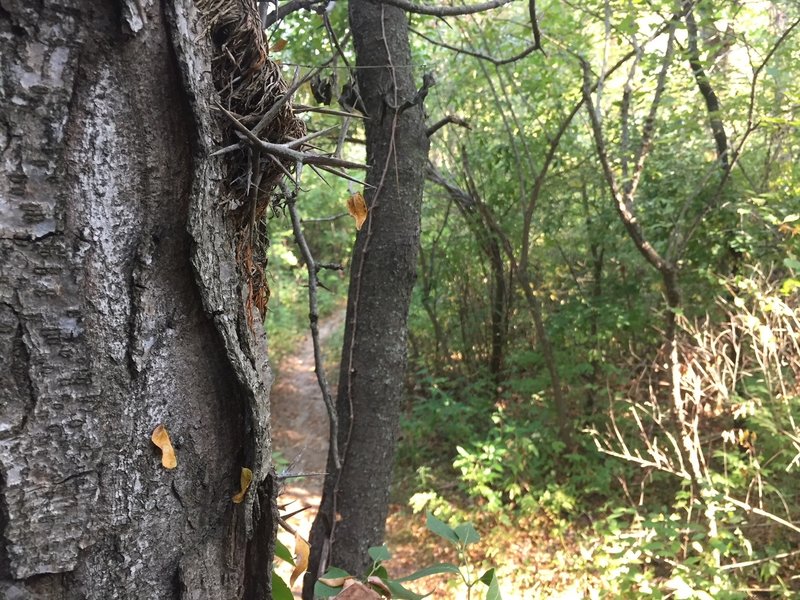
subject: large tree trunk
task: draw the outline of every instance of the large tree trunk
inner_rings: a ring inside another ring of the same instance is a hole
[[[366,193],[370,216],[359,233],[353,253],[337,407],[339,418],[339,452],[343,462],[339,470],[330,458],[321,507],[311,532],[312,556],[303,596],[309,599],[320,568],[330,564],[360,575],[371,562],[366,549],[383,541],[406,364],[407,322],[412,289],[415,281],[420,229],[420,212],[428,145],[420,102],[404,110],[394,108],[412,100],[417,92],[410,68],[398,68],[411,63],[406,15],[402,10],[367,0],[350,0],[349,9],[358,67],[358,84],[368,116],[365,126],[369,185]]]
[[[268,598],[274,518],[268,422],[266,343],[259,322],[247,328],[232,229],[215,206],[222,180],[220,163],[207,157],[217,132],[208,108],[216,95],[210,77],[210,47],[191,0],[97,2],[92,0],[32,3],[4,0],[0,4],[0,51],[3,79],[0,91],[0,435],[0,590],[8,598]],[[166,425],[177,451],[178,468],[167,471],[149,437],[158,424]],[[243,466],[253,469],[255,480],[244,504],[231,503]]]

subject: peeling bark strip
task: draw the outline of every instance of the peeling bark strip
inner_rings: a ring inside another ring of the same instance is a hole
[[[209,108],[218,95],[208,77],[211,49],[191,1],[118,0],[117,4],[83,0],[37,3],[3,0],[0,10],[0,254],[0,597],[58,599],[159,598],[231,599],[268,597],[274,511],[272,479],[269,475],[268,387],[270,379],[261,327],[250,328],[244,306],[248,291],[236,261],[236,222],[219,208],[226,174],[224,163],[206,157],[221,137]],[[165,471],[149,436],[160,422],[168,428],[178,456],[178,468]],[[246,506],[231,503],[242,465],[257,473]]]

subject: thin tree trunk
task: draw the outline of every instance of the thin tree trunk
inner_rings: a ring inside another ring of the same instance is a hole
[[[404,109],[396,109],[415,97],[416,89],[410,69],[398,67],[411,64],[406,16],[403,10],[365,0],[350,0],[349,9],[358,67],[358,85],[369,117],[365,124],[368,165],[367,182],[375,187],[366,191],[370,217],[359,232],[353,254],[337,407],[340,421],[339,447],[343,462],[339,470],[330,458],[321,507],[311,532],[312,555],[302,597],[312,598],[315,579],[329,564],[360,575],[371,562],[366,549],[383,541],[406,364],[407,319],[417,263],[423,181],[428,149],[423,112],[419,103]]]
[[[489,264],[491,275],[490,295],[491,299],[490,310],[490,342],[489,369],[496,383],[500,384],[502,367],[508,339],[508,330],[511,296],[511,267],[506,268],[503,251],[501,247],[502,241],[485,218],[486,211],[477,210],[478,205],[482,202],[469,177],[469,191],[465,191],[445,179],[433,166],[429,164],[427,176],[430,180],[446,190],[474,235],[477,243]]]
[[[37,3],[8,0],[0,7],[0,54],[3,74],[0,118],[0,426],[0,597],[45,599],[170,598],[222,599],[269,597],[273,523],[273,482],[266,467],[270,461],[267,391],[271,379],[261,327],[248,331],[230,230],[214,207],[220,188],[221,165],[207,157],[215,130],[208,108],[215,95],[212,83],[198,75],[209,71],[210,50],[190,0],[100,3],[89,0]],[[150,434],[159,423],[167,427],[177,454],[177,469],[165,469]],[[232,503],[243,466],[252,468],[256,478],[244,504]]]

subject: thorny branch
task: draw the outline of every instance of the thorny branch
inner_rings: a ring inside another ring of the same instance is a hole
[[[487,11],[501,7],[513,1],[514,0],[491,0],[477,4],[462,6],[442,6],[419,4],[406,0],[374,0],[375,2],[400,8],[407,12],[412,13],[438,17],[457,16],[473,14]]]
[[[328,132],[319,132],[280,144],[269,142],[262,140],[254,133],[246,127],[230,112],[218,103],[216,107],[231,120],[234,125],[252,146],[276,157],[297,163],[333,167],[361,169],[367,169],[366,165],[342,159],[297,150],[313,138],[323,135]]]

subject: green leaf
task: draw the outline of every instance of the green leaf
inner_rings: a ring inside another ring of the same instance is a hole
[[[783,263],[786,267],[795,271],[800,271],[800,261],[796,260],[797,259],[787,257],[783,261]]]
[[[334,579],[344,577],[350,577],[349,573],[342,569],[334,567],[330,567],[322,576],[322,578],[327,579]]]
[[[371,547],[367,550],[370,557],[373,561],[378,562],[390,560],[391,556],[390,552],[386,545]]]
[[[409,590],[396,581],[390,580],[383,580],[384,582],[391,592],[393,599],[406,600],[421,600],[430,594],[421,595]]]
[[[419,570],[405,577],[397,579],[394,581],[403,582],[412,581],[433,575],[446,573],[453,574],[460,574],[460,570],[457,566],[450,563],[440,563]]]
[[[293,556],[291,552],[280,540],[276,540],[275,555],[292,565],[296,565],[295,564]]]
[[[331,597],[337,595],[342,591],[341,587],[332,587],[323,583],[318,580],[315,584],[314,591],[314,597]],[[339,568],[331,567],[325,573],[322,577],[322,579],[334,579],[346,577],[349,577],[349,573]]]
[[[481,582],[488,586],[486,597],[486,600],[502,600],[500,591],[494,568],[491,568],[482,575],[480,579]]]
[[[334,588],[317,581],[314,588],[314,596],[326,598],[335,596],[341,592],[341,588]]]
[[[478,580],[488,586],[492,580],[495,576],[494,568],[491,568],[484,572]]]
[[[427,512],[426,521],[426,527],[433,533],[455,544],[459,544],[459,539],[455,531],[442,521],[433,516],[432,512]]]
[[[464,523],[456,527],[454,531],[461,543],[465,546],[478,542],[480,540],[480,536],[471,523]]]
[[[294,600],[293,592],[282,578],[273,572],[272,581],[272,596],[273,600]]]

